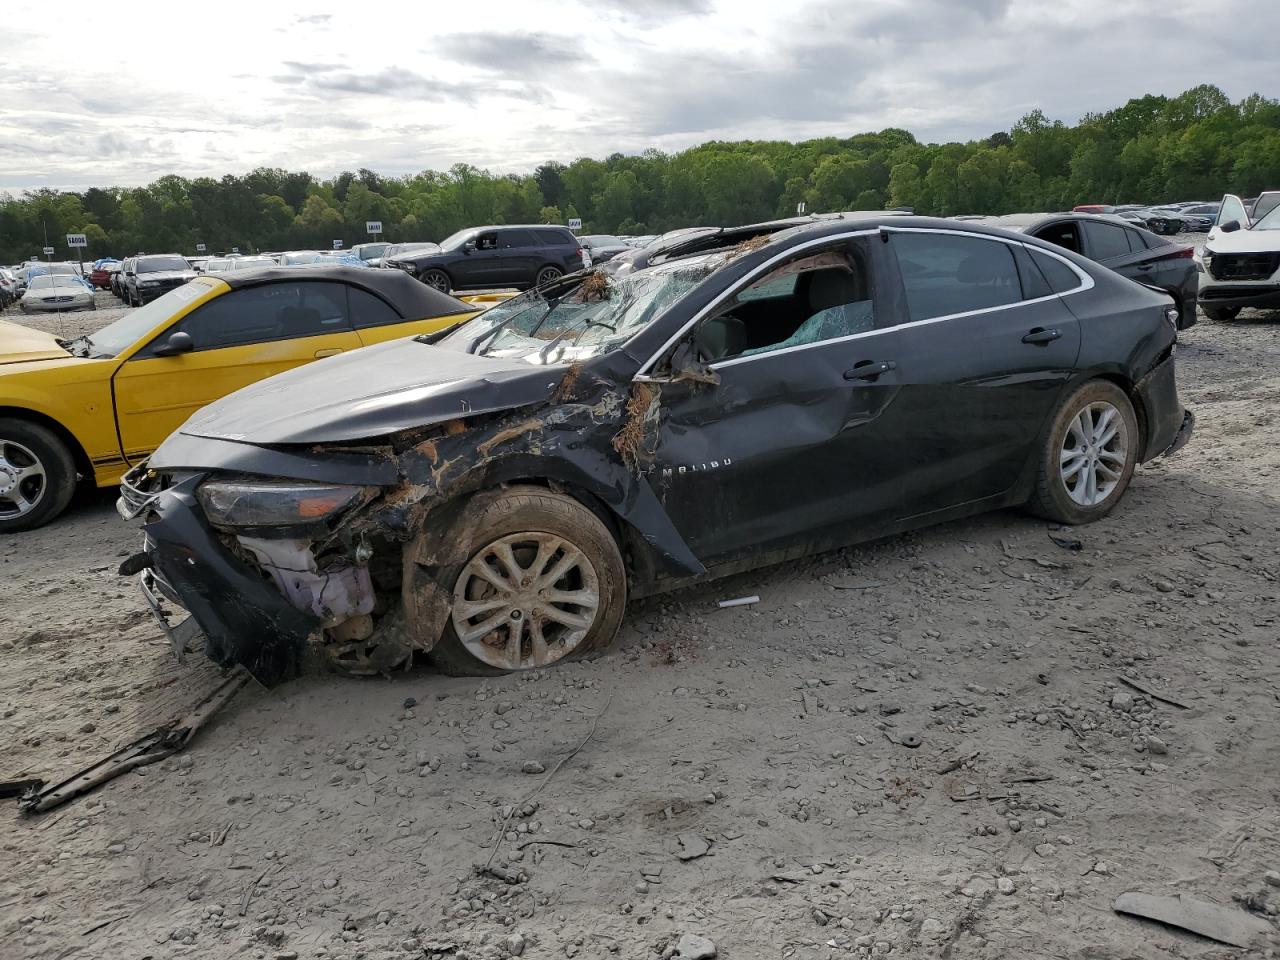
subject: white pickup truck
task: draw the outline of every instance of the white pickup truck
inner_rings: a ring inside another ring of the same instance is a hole
[[[1280,308],[1280,190],[1261,193],[1250,207],[1234,194],[1224,196],[1215,226],[1211,229],[1199,258],[1201,269],[1198,298],[1200,307],[1209,318],[1216,321],[1232,321],[1244,307]]]

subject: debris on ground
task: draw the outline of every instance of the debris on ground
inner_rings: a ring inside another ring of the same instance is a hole
[[[1115,911],[1148,919],[1170,926],[1177,927],[1226,944],[1243,948],[1253,946],[1266,936],[1275,934],[1277,929],[1265,920],[1237,908],[1195,899],[1185,895],[1159,896],[1136,892],[1128,892],[1117,897],[1112,906]]]

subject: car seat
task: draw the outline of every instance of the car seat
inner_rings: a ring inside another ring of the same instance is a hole
[[[804,276],[810,315],[785,341],[744,351],[744,356],[775,351],[789,347],[821,342],[871,330],[874,326],[874,314],[871,301],[867,297],[864,283],[860,276],[844,268],[833,267],[814,271]]]
[[[739,318],[726,314],[701,324],[694,335],[694,340],[701,358],[708,363],[727,357],[736,356],[744,351],[747,341],[745,326]]]

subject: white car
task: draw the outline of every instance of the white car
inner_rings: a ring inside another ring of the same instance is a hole
[[[1215,225],[1210,231],[1199,259],[1201,271],[1198,300],[1202,311],[1213,321],[1231,321],[1245,307],[1280,308],[1280,190],[1259,195],[1251,209],[1261,215],[1256,219],[1251,218],[1249,208],[1235,195],[1225,196]]]
[[[64,274],[46,274],[31,278],[24,294],[19,302],[20,309],[24,312],[40,310],[61,310],[92,309],[94,301],[92,292],[75,276]]]

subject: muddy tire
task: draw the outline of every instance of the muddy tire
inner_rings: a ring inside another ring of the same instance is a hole
[[[32,529],[43,525],[63,512],[74,494],[76,482],[76,468],[71,452],[53,432],[41,425],[20,419],[0,418],[0,534]]]
[[[1225,323],[1234,321],[1240,313],[1241,307],[1202,307],[1201,308],[1207,317],[1214,322]]]
[[[537,487],[514,487],[497,498],[480,497],[463,514],[455,528],[468,538],[467,560],[442,569],[441,584],[452,595],[452,609],[441,639],[428,657],[439,670],[457,676],[491,676],[542,668],[604,648],[614,640],[623,619],[627,594],[626,574],[619,548],[610,530],[594,513],[573,498]]]
[[[1035,487],[1027,508],[1036,515],[1064,524],[1081,524],[1095,521],[1107,515],[1121,499],[1132,477],[1142,439],[1134,409],[1127,395],[1110,381],[1092,380],[1080,386],[1061,403],[1041,444]]]
[[[438,269],[429,269],[422,274],[420,279],[424,284],[447,294],[451,291],[451,281],[448,275],[445,271]]]

